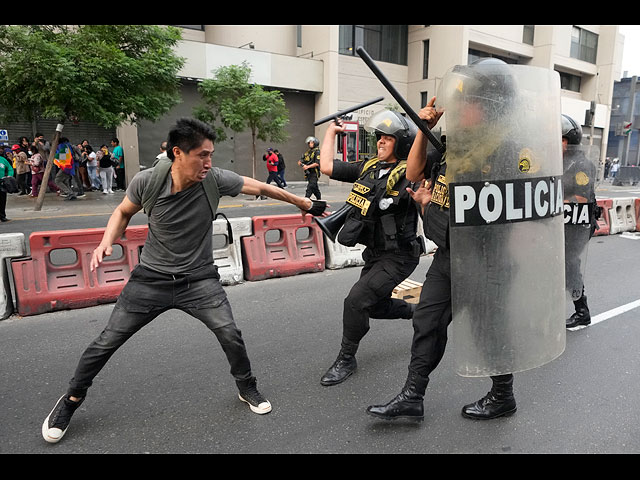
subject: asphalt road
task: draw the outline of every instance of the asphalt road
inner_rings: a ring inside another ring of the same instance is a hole
[[[358,353],[359,369],[345,384],[323,388],[318,381],[339,350],[342,300],[360,272],[356,267],[225,287],[244,337],[260,389],[274,405],[271,414],[256,416],[238,398],[228,365],[214,336],[200,323],[179,311],[166,312],[122,347],[100,373],[61,443],[49,446],[41,437],[41,423],[67,386],[82,350],[105,326],[113,305],[24,317],[14,316],[0,322],[0,453],[38,454],[47,453],[536,453],[640,453],[640,416],[635,404],[640,396],[639,301],[640,241],[620,235],[592,238],[585,283],[594,325],[567,333],[566,352],[549,364],[516,375],[514,387],[519,410],[513,416],[485,422],[465,419],[460,414],[461,406],[482,397],[490,388],[490,380],[463,378],[454,373],[450,349],[431,378],[425,399],[425,419],[423,423],[384,422],[365,415],[367,405],[389,401],[403,387],[409,357],[412,329],[409,320],[375,320]],[[425,256],[411,278],[421,282],[432,258]]]

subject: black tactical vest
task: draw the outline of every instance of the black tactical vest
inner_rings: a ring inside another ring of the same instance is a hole
[[[319,164],[320,160],[320,152],[318,147],[314,147],[314,148],[307,150],[303,155],[300,162],[304,165],[309,165],[315,163]],[[304,171],[305,180],[311,177],[321,178],[321,175],[319,166]]]
[[[343,227],[338,236],[338,241],[343,245],[352,246],[358,243],[377,250],[386,250],[407,249],[416,240],[417,212],[416,205],[405,190],[409,183],[405,176],[406,162],[399,162],[390,166],[390,171],[380,176],[380,170],[384,168],[376,158],[365,163],[358,179],[354,184],[347,200],[353,207],[347,216]]]
[[[449,194],[448,187],[445,181],[446,163],[443,158],[441,161],[436,161],[433,165],[430,172],[430,176],[433,186],[431,202],[426,206],[423,216],[424,232],[426,237],[433,241],[440,248],[449,249]]]

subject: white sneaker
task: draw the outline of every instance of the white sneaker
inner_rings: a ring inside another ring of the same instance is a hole
[[[62,395],[50,413],[43,422],[42,429],[43,438],[50,443],[56,443],[60,441],[68,428],[72,416],[76,409],[81,405],[84,400],[84,398],[77,402],[74,402],[68,399],[68,395]]]
[[[272,407],[270,403],[257,389],[257,383],[254,377],[246,383],[240,390],[238,396],[240,400],[248,404],[250,408],[254,413],[261,414],[271,413]]]
[[[113,190],[109,189],[108,192],[108,194],[114,194]]]
[[[108,193],[107,190],[102,190],[104,191],[101,193],[106,194]]]
[[[256,400],[250,397],[247,399],[243,398],[242,394],[238,394],[240,400],[248,404],[250,408],[254,413],[261,414],[265,414],[271,412],[272,407],[269,401],[265,399],[263,399],[256,404]]]

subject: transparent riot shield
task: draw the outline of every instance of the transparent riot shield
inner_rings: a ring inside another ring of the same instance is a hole
[[[564,172],[563,176],[564,194],[565,256],[565,265],[566,291],[572,301],[581,298],[583,290],[583,280],[587,261],[588,243],[593,233],[595,221],[597,175],[599,159],[599,150],[596,146],[582,145],[567,145],[563,155]]]
[[[457,372],[464,376],[487,376],[518,372],[540,366],[558,357],[565,349],[565,281],[563,233],[562,155],[560,117],[560,87],[558,74],[550,70],[522,65],[482,64],[455,68],[444,77],[438,96],[445,109],[447,142],[446,175],[449,189],[452,302],[452,341]]]

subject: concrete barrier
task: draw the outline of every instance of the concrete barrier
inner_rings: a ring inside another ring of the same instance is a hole
[[[337,242],[332,242],[325,234],[324,238],[325,244],[325,265],[327,269],[338,269],[355,266],[361,266],[365,263],[362,258],[362,254],[366,247],[364,245],[358,244],[352,247],[347,247]]]
[[[640,167],[636,166],[621,166],[618,172],[612,182],[612,185],[616,186],[633,185],[637,185],[640,180]]]
[[[635,202],[635,198],[615,198],[611,200],[613,204],[610,211],[611,223],[610,234],[616,234],[621,232],[636,231]]]
[[[0,234],[0,274],[1,278],[0,311],[0,320],[6,319],[14,313],[14,301],[12,293],[12,277],[10,267],[10,259],[15,258],[24,257],[26,253],[25,241],[23,233],[8,233],[4,234]]]
[[[226,219],[216,219],[213,223],[213,257],[220,276],[220,282],[224,285],[232,285],[244,282],[241,239],[243,237],[252,235],[252,220],[249,216],[240,218],[230,218],[228,224]],[[229,232],[229,225],[231,228],[231,235]]]

